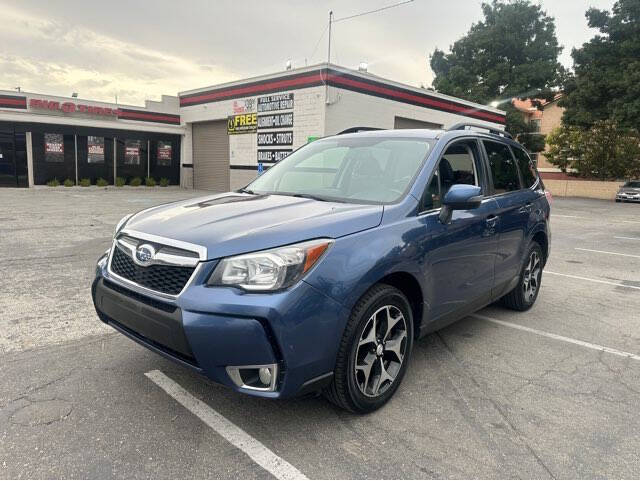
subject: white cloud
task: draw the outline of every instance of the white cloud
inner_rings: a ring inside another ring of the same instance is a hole
[[[0,45],[4,45],[0,52],[0,88],[12,88],[19,85],[23,90],[63,95],[78,91],[83,98],[112,101],[117,92],[120,103],[142,104],[145,99],[159,99],[162,94],[174,95],[185,88],[185,77],[200,86],[231,80],[235,77],[222,67],[214,65],[200,65],[189,59],[144,47],[100,34],[81,26],[69,26],[53,20],[39,18],[15,8],[3,6],[3,27],[0,31]]]

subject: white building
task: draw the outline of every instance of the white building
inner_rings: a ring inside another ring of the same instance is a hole
[[[173,182],[179,181],[183,187],[224,191],[241,187],[257,176],[259,163],[265,169],[297,148],[316,138],[337,133],[352,127],[441,129],[460,122],[476,123],[502,129],[506,119],[503,111],[384,79],[366,72],[352,70],[330,64],[312,66],[179,93],[178,97],[163,97],[162,102],[147,102],[144,109],[62,98],[55,98],[59,108],[31,100],[36,98],[51,101],[51,97],[0,91],[0,150],[4,138],[14,135],[14,161],[17,179],[22,171],[16,160],[19,156],[16,138],[24,133],[26,177],[29,185],[44,183],[55,172],[61,172],[65,178],[84,177],[90,170],[89,142],[99,153],[102,144],[103,164],[91,166],[105,173],[102,177],[111,182],[116,177],[171,175]],[[55,157],[56,141],[63,143],[65,171],[48,159]],[[66,138],[52,136],[44,137],[50,133],[62,133]],[[0,157],[0,184],[2,184],[2,161]]]

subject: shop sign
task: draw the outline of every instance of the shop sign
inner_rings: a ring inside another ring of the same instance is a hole
[[[258,155],[257,159],[258,163],[274,163],[279,161],[287,157],[292,151],[292,149],[282,149],[272,150],[258,149]]]
[[[64,138],[62,134],[56,134],[44,133],[45,160],[48,162],[64,162],[64,144],[63,140]]]
[[[141,144],[139,140],[125,140],[125,156],[124,163],[131,165],[139,165],[140,163]]]
[[[276,128],[293,127],[293,112],[284,112],[286,113],[272,114],[258,115],[257,121],[257,125],[259,129],[268,128]]]
[[[228,127],[227,131],[229,135],[235,134],[239,134],[256,132],[257,128],[257,115],[254,111],[253,113],[236,114],[228,117]]]
[[[293,109],[294,103],[294,93],[285,93],[283,94],[274,94],[261,97],[258,98],[257,111],[260,112],[266,112],[282,110],[289,110]]]
[[[32,109],[46,110],[72,114],[79,113],[102,116],[116,117],[121,113],[120,109],[114,108],[102,107],[83,104],[79,104],[72,102],[63,102],[38,99],[30,99],[29,106]]]
[[[157,164],[163,166],[170,166],[172,158],[172,143],[163,141],[158,141],[157,146]]]
[[[293,145],[293,131],[283,131],[279,132],[259,132],[257,135],[257,146],[288,146]]]
[[[233,101],[232,109],[234,114],[246,113],[254,111],[255,109],[256,100],[252,98],[251,99],[237,100]]]
[[[103,163],[105,159],[105,148],[104,137],[89,136],[87,137],[88,151],[88,163]]]

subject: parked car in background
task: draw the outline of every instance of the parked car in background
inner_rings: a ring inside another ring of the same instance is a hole
[[[619,190],[616,195],[616,202],[640,202],[640,180],[632,180],[625,183]]]
[[[468,123],[445,130],[376,130],[327,137],[301,147],[241,190],[153,207],[122,219],[116,228],[112,248],[98,261],[92,293],[99,319],[148,348],[242,393],[277,399],[322,391],[334,403],[350,411],[364,413],[377,409],[391,398],[405,374],[415,339],[443,327],[495,301],[524,312],[536,302],[550,245],[550,205],[542,181],[525,150],[505,132],[468,130]]]

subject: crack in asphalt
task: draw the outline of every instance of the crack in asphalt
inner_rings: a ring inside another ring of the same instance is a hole
[[[552,479],[557,479],[551,470],[531,446],[524,434],[520,432],[497,401],[490,397],[477,380],[466,368],[463,361],[458,358],[445,340],[440,332],[436,332],[434,338],[448,355],[449,359],[453,361],[461,370],[460,374],[470,380],[474,389],[478,391],[481,395],[474,398],[488,402],[493,409],[509,428],[503,432],[508,435],[509,430],[513,433],[515,440],[509,439],[513,444],[524,446],[538,465],[542,468],[548,477]],[[468,399],[455,384],[452,385],[467,407],[470,418],[475,418],[475,427],[485,434],[485,438],[494,446],[494,449],[500,452],[499,461],[502,461],[507,458],[507,449],[499,445],[490,433],[485,430],[474,411],[471,407]],[[454,374],[451,373],[442,362],[444,359],[438,359],[445,371],[453,382]],[[515,473],[515,477],[519,477],[519,473]],[[436,355],[436,359],[440,356]]]

